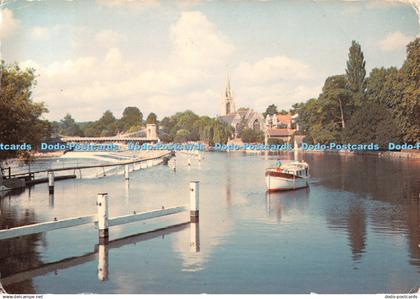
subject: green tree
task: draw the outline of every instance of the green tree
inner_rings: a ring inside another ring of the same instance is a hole
[[[323,87],[321,95],[319,97],[319,101],[321,108],[321,121],[325,124],[340,123],[343,130],[345,127],[345,121],[348,117],[353,111],[352,102],[351,103],[352,96],[350,92],[346,88],[346,79],[344,75],[335,75],[327,78]]]
[[[248,143],[260,143],[264,141],[264,135],[262,131],[258,130],[250,129],[251,128],[246,128],[242,133],[241,138],[243,142]]]
[[[184,129],[179,129],[181,130],[178,130],[174,139],[174,142],[179,143],[183,143],[188,141],[188,136],[189,138],[190,132],[188,130]]]
[[[268,115],[273,115],[278,113],[277,106],[273,104],[272,104],[268,106],[263,114],[264,118]]]
[[[420,134],[420,38],[417,38],[407,45],[407,57],[402,67],[396,75],[387,82],[386,86],[390,86],[393,91],[390,101],[390,105],[394,114],[394,118],[398,120],[401,136],[403,141],[413,143],[418,141]]]
[[[148,116],[146,120],[146,124],[157,124],[157,115],[155,113],[151,112]]]
[[[126,107],[123,112],[122,118],[119,121],[119,129],[126,131],[130,129],[132,127],[141,125],[143,121],[143,115],[139,108],[135,107]]]
[[[348,89],[355,93],[363,93],[365,88],[365,79],[366,73],[364,56],[359,43],[355,41],[352,41],[352,44],[349,50],[346,73],[347,79]]]
[[[17,64],[9,65],[1,60],[0,71],[1,76],[0,95],[0,109],[1,113],[0,122],[0,142],[7,144],[19,144],[23,143],[32,144],[35,148],[41,140],[49,138],[51,131],[51,127],[48,121],[42,119],[42,115],[48,111],[42,103],[35,103],[32,99],[32,90],[36,84],[35,79],[34,69],[28,69],[22,70]],[[20,154],[28,154],[28,152],[19,152],[0,151],[0,160]]]
[[[94,125],[97,134],[99,133],[100,136],[112,136],[116,134],[117,132],[117,121],[112,112],[108,110],[104,112],[102,116]]]
[[[371,72],[366,80],[366,98],[368,102],[380,104],[387,108],[391,108],[391,99],[393,92],[392,85],[393,84],[389,82],[393,80],[398,73],[398,68],[392,67],[387,69],[383,67],[381,68],[374,68]]]
[[[382,105],[375,103],[366,103],[355,112],[349,122],[343,134],[345,142],[354,143],[354,144],[371,143],[371,142],[379,144],[382,149],[386,149],[389,142],[396,142],[399,138],[399,134],[398,125],[392,116],[392,113]]]
[[[61,135],[68,136],[83,136],[83,132],[75,121],[70,114],[67,113],[64,118],[60,121],[59,126],[59,132]]]

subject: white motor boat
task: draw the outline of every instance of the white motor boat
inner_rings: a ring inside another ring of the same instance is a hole
[[[265,176],[267,188],[268,192],[294,190],[309,187],[309,166],[306,162],[302,161],[291,161],[283,164],[277,163],[277,167],[271,168],[266,169]]]

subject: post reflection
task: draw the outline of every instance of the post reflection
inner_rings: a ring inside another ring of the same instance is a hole
[[[49,194],[49,206],[50,208],[54,208],[54,203],[55,197],[54,199],[54,194]]]
[[[106,244],[100,244],[98,247],[98,279],[99,281],[103,281],[108,280],[108,271],[109,273],[108,266],[108,245]]]
[[[129,180],[125,180],[125,189],[124,187],[125,194],[124,192],[126,202],[128,203],[129,201]]]
[[[96,245],[93,251],[80,256],[68,258],[59,261],[48,263],[43,263],[37,259],[28,266],[27,259],[19,263],[13,262],[14,265],[23,266],[16,268],[11,267],[3,269],[3,275],[0,281],[9,293],[36,293],[36,289],[32,286],[32,279],[38,276],[42,276],[52,272],[57,274],[61,270],[75,267],[93,261],[97,258],[97,277],[99,281],[105,281],[109,279],[109,250],[120,248],[127,245],[139,244],[143,241],[149,240],[161,237],[181,231],[187,228],[187,225],[177,225],[163,230],[135,235],[114,240]],[[24,248],[22,241],[30,241],[38,240],[40,234],[22,238],[6,240],[0,242],[19,243],[18,246],[5,246],[10,249]],[[1,253],[8,254],[8,250],[0,251],[0,261],[6,257],[1,257]],[[28,252],[27,248],[21,252]],[[0,249],[4,248],[3,243]],[[15,289],[17,287],[20,289]]]
[[[190,251],[195,253],[200,252],[200,233],[199,222],[195,223],[190,223]]]

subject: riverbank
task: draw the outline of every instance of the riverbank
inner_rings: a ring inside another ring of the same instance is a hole
[[[355,155],[368,156],[380,158],[397,159],[401,159],[420,160],[420,151],[414,150],[409,150],[397,152],[385,151],[386,152],[378,151],[361,151],[357,152],[349,151],[322,151],[313,150],[309,151],[304,151],[305,153],[320,154],[332,154],[344,156],[353,156]],[[303,151],[298,151],[301,152]]]

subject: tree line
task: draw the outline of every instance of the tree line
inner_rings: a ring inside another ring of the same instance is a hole
[[[406,58],[401,68],[391,67],[374,68],[366,77],[366,63],[360,44],[354,40],[349,50],[348,59],[344,74],[333,75],[326,79],[320,95],[305,102],[293,105],[291,111],[299,113],[300,133],[306,135],[306,142],[313,143],[343,142],[356,143],[377,143],[383,147],[389,142],[402,142],[413,143],[418,141],[420,134],[420,38],[415,39],[407,45]],[[120,132],[127,132],[139,130],[147,123],[154,123],[160,126],[160,138],[166,142],[206,141],[210,144],[227,142],[233,135],[233,128],[217,119],[206,116],[199,116],[189,110],[165,117],[159,122],[155,113],[150,113],[145,121],[139,107],[126,107],[123,112],[121,118],[117,119],[110,110],[105,111],[99,120],[88,122],[76,122],[69,113],[60,122],[50,122],[42,116],[48,111],[43,103],[32,102],[32,91],[36,84],[35,70],[30,68],[22,69],[16,64],[7,64],[1,60],[0,71],[1,76],[0,97],[0,142],[8,144],[37,144],[48,139],[53,135],[80,136],[112,136]],[[239,136],[246,142],[262,141],[262,133],[244,127]],[[0,159],[18,155],[28,155],[28,152],[14,152],[0,151]],[[270,105],[264,115],[278,113],[276,105]],[[287,114],[283,109],[280,113]]]
[[[294,104],[294,108],[299,114],[299,121],[302,133],[306,135],[306,142],[313,143],[343,142],[348,143],[378,143],[384,150],[389,142],[401,142],[414,143],[419,141],[420,133],[420,38],[416,39],[407,45],[406,58],[401,68],[392,67],[388,68],[373,68],[367,78],[365,66],[366,62],[359,43],[353,41],[349,51],[345,74],[333,75],[326,79],[321,93],[317,98],[313,98],[304,103]]]
[[[207,116],[200,116],[189,110],[183,112],[179,112],[171,116],[162,118],[159,124],[159,135],[162,142],[173,142],[180,143],[190,141],[203,141],[209,144],[222,143],[226,143],[233,133],[233,127],[222,122],[216,118],[211,118]]]
[[[116,118],[111,111],[107,110],[103,114],[99,120],[87,122],[76,122],[70,114],[66,114],[64,118],[60,121],[51,123],[53,134],[57,135],[66,136],[98,137],[114,136],[121,132],[132,132],[140,130],[147,124],[157,124],[157,116],[155,113],[151,112],[145,120],[143,120],[143,114],[138,107],[126,107],[124,110],[120,119]]]

